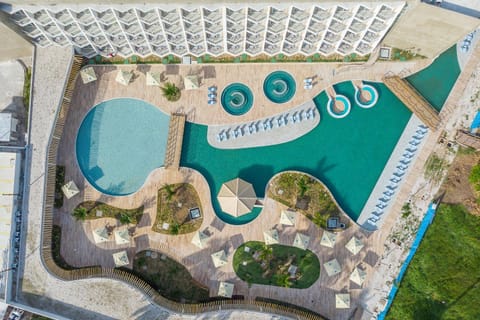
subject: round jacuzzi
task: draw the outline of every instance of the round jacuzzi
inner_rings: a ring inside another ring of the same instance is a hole
[[[249,87],[241,83],[232,83],[225,88],[222,93],[221,98],[221,102],[223,107],[229,114],[237,116],[242,115],[248,112],[251,108],[253,104],[253,94]]]

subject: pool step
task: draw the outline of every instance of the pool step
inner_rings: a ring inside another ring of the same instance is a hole
[[[183,141],[184,129],[186,119],[186,115],[182,113],[173,113],[170,118],[169,129],[166,149],[165,156],[164,165],[166,169],[170,168],[178,170],[180,160]]]

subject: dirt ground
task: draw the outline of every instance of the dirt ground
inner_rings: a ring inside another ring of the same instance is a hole
[[[447,177],[441,188],[440,192],[446,191],[444,199],[443,197],[443,202],[452,204],[461,203],[465,205],[472,214],[480,215],[480,202],[476,202],[479,196],[472,187],[468,179],[473,166],[480,162],[480,152],[465,154],[459,152],[449,169]]]

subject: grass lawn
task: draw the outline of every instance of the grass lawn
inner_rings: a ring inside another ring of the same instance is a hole
[[[450,205],[442,204],[439,208],[435,218],[411,263],[401,284],[397,295],[387,316],[387,320],[431,319],[454,319],[473,320],[480,319],[480,217],[472,215],[461,205]]]
[[[193,279],[188,270],[182,265],[174,260],[155,251],[141,251],[135,257],[133,263],[133,272],[138,276],[145,280],[163,296],[171,300],[184,303],[196,303],[209,300],[209,290],[201,285]]]
[[[123,224],[138,224],[143,214],[144,206],[134,209],[123,209],[111,206],[101,202],[89,201],[80,203],[75,210],[79,208],[84,208],[86,211],[86,215],[84,219],[96,219],[108,217],[118,219]],[[97,210],[102,211],[102,217],[97,217]]]
[[[203,213],[199,197],[196,191],[192,185],[184,183],[176,184],[166,185],[162,188],[158,190],[157,211],[157,216],[152,228],[156,232],[170,234],[182,234],[194,232],[199,229],[203,221]],[[201,217],[191,220],[189,210],[193,208],[199,208],[201,213]],[[163,223],[168,223],[170,227],[166,230],[162,228]]]
[[[271,187],[268,190],[268,196],[281,203],[303,214],[319,227],[326,229],[326,225],[327,219],[331,216],[340,216],[341,212],[324,186],[316,180],[306,175],[300,173],[286,172],[275,177],[272,181]],[[344,223],[348,226],[348,219],[344,219]]]
[[[303,250],[295,247],[280,245],[275,245],[265,246],[264,242],[251,241],[241,245],[235,252],[233,260],[233,266],[236,273],[241,279],[249,283],[261,284],[285,287],[298,288],[308,288],[318,279],[320,270],[320,264],[316,255],[309,250]],[[288,272],[290,265],[298,266],[295,277],[291,278]],[[245,252],[245,246],[250,248],[250,252]],[[248,262],[246,266],[242,265],[244,261]]]

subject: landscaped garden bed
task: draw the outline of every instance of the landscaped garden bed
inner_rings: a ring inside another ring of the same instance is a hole
[[[182,234],[194,232],[199,229],[203,221],[202,209],[199,197],[196,191],[192,185],[184,183],[179,184],[174,184],[166,185],[162,188],[158,190],[157,210],[157,214],[155,222],[152,227],[153,231],[168,234]],[[190,209],[198,208],[197,212],[199,212],[200,216],[196,218],[191,217]]]
[[[319,278],[320,268],[320,263],[316,255],[309,250],[304,250],[294,247],[276,244],[267,246],[264,242],[251,241],[241,245],[235,252],[233,259],[233,267],[238,277],[250,284],[260,284],[296,288],[308,288]]]
[[[123,209],[112,206],[101,202],[90,201],[86,201],[79,204],[74,210],[72,214],[77,220],[81,220],[105,218],[115,218],[119,220],[122,224],[138,224],[140,221],[143,214],[144,206],[134,209]]]
[[[52,240],[51,244],[52,248],[52,256],[55,263],[60,267],[66,270],[70,270],[75,269],[75,268],[69,265],[64,259],[61,255],[61,227],[57,225],[53,225],[52,232]]]
[[[268,191],[268,196],[273,199],[303,214],[319,227],[326,229],[326,222],[329,217],[341,217],[341,212],[333,200],[326,188],[321,183],[309,176],[301,173],[291,172],[287,172],[277,175],[271,182]],[[348,220],[344,219],[342,221],[348,226]]]
[[[136,254],[133,263],[133,273],[143,279],[147,282],[164,297],[174,301],[185,303],[197,303],[209,300],[209,290],[193,279],[189,272],[184,266],[167,256],[155,251],[142,251]]]
[[[57,208],[61,208],[63,205],[63,197],[62,186],[64,185],[65,181],[65,166],[56,166],[55,186],[55,190],[54,207]]]

